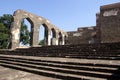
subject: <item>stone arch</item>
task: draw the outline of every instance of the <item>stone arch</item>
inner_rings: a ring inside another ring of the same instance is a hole
[[[33,32],[34,24],[32,20],[28,17],[26,17],[21,20],[25,20],[26,19],[30,24],[30,30],[31,28],[30,33],[30,47],[32,45],[33,37]]]
[[[31,25],[31,29],[32,29],[33,29],[34,25],[33,21],[31,21],[33,20],[29,18],[31,17],[25,16],[20,16],[16,14],[14,14],[14,22],[12,26],[12,46],[17,47],[19,47],[20,38],[20,34],[21,24],[22,20],[27,19],[25,20],[29,20],[28,21]],[[30,38],[31,36],[31,38],[30,42],[31,40],[30,45],[32,45],[33,38],[32,40],[33,35],[32,37],[33,34],[31,34]],[[30,30],[32,31],[33,31],[33,30]],[[34,32],[32,32],[32,33],[33,33]]]
[[[44,34],[43,35],[44,38],[43,38],[44,39],[44,44],[43,45],[48,45],[50,43],[48,42],[48,38],[49,38],[49,28],[48,25],[46,23],[42,23],[40,26],[40,27],[44,27]],[[39,30],[39,33],[41,30]],[[39,29],[40,29],[40,28]]]
[[[31,27],[31,40],[30,42],[31,46],[38,46],[39,39],[38,35],[39,37],[39,29],[40,25],[43,25],[45,28],[45,40],[46,38],[45,43],[45,45],[51,45],[51,40],[50,36],[51,34],[51,30],[53,33],[53,37],[55,40],[55,45],[58,45],[58,35],[59,37],[58,33],[60,32],[61,36],[63,36],[64,36],[66,32],[63,31],[59,29],[55,26],[50,23],[50,21],[44,18],[30,13],[22,10],[17,10],[16,12],[15,10],[13,17],[14,17],[14,21],[12,26],[10,27],[12,27],[11,31],[12,37],[12,42],[11,40],[12,45],[11,48],[14,49],[17,47],[19,47],[20,30],[20,26],[21,22],[23,19],[27,19],[28,21],[29,23],[30,21]],[[61,40],[64,40],[64,38],[62,37],[63,39]]]

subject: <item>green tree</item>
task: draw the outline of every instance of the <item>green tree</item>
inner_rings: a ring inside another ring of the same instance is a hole
[[[11,25],[13,21],[13,16],[10,14],[2,14],[4,15],[0,17],[0,23],[3,23],[6,28],[10,29]]]
[[[8,44],[9,38],[9,34],[8,36],[9,31],[4,25],[3,23],[0,23],[0,48],[7,48],[9,43]]]
[[[11,24],[12,24],[14,20],[12,15],[10,14],[5,14],[2,16],[0,16],[0,35],[3,35],[1,36],[0,36],[2,40],[1,42],[0,40],[0,45],[1,47],[0,48],[8,48],[8,46],[10,42],[10,38],[11,34],[10,36],[10,30]],[[24,19],[21,23],[20,37],[20,44],[21,42],[23,46],[24,45],[29,44],[30,40],[30,33],[27,26],[24,22]],[[4,44],[6,47],[3,46],[3,40],[5,40],[6,44],[5,42]],[[3,37],[4,39],[2,39]],[[2,29],[3,28],[5,29]]]
[[[13,21],[13,16],[11,14],[4,14],[3,16],[0,16],[0,23],[4,25],[0,25],[0,26],[4,26],[4,28],[7,28],[2,30],[1,34],[3,34],[3,36],[1,38],[4,37],[5,38],[5,37],[7,38],[7,41],[4,42],[4,46],[2,44],[3,44],[3,41],[2,42],[0,42],[0,46],[1,46],[1,48],[7,48],[11,46],[9,44],[10,44],[10,36],[12,36],[10,35],[10,28]],[[7,35],[7,37],[5,35]],[[5,32],[4,32],[5,29]],[[1,29],[0,29],[1,30]],[[6,32],[6,33],[5,32]]]

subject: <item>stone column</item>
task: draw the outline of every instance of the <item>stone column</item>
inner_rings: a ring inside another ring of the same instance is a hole
[[[39,40],[39,24],[34,24],[34,27],[32,29],[33,35],[32,36],[32,40],[31,38],[32,44],[30,45],[34,46],[38,46]]]
[[[65,43],[65,37],[63,33],[62,36],[62,41],[61,45],[64,45]]]
[[[47,42],[48,40],[48,45],[51,45],[51,32],[52,31],[48,30],[48,36],[47,40],[48,38]]]
[[[59,36],[57,32],[56,35],[56,39],[55,44],[58,45],[58,43],[59,39],[58,41],[59,37],[57,36]]]
[[[59,40],[58,35],[56,32],[56,35],[50,40],[52,40],[52,44],[50,45],[58,45],[58,38]]]
[[[53,38],[51,39],[52,43],[51,45],[56,45],[56,38]]]
[[[51,45],[51,37],[50,39],[51,34],[50,29],[48,29],[46,28],[44,34],[45,34],[44,37],[45,42],[44,40],[44,45]]]
[[[11,43],[11,49],[15,49],[15,48],[19,47],[20,35],[20,24],[21,24],[19,19],[15,16],[14,17],[14,21],[12,25],[11,26],[11,32],[12,36]]]

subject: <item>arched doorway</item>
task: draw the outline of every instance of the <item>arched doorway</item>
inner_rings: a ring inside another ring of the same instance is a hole
[[[65,42],[64,40],[64,45],[68,43],[67,35],[65,35],[64,38]]]
[[[58,45],[62,45],[62,34],[63,33],[59,32],[58,37]]]
[[[46,24],[42,24],[41,26],[40,24],[39,33],[39,45],[48,45],[48,35],[49,37],[48,32],[48,28]]]
[[[23,20],[22,18],[20,29],[20,33],[19,46],[31,46],[32,44],[32,34],[33,36],[32,28],[33,24],[31,20],[28,18],[24,18]]]

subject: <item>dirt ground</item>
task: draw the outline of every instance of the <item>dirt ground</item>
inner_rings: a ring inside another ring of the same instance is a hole
[[[39,75],[26,72],[12,69],[8,68],[7,68],[0,66],[0,80],[59,80],[61,79],[57,79],[43,76]]]

